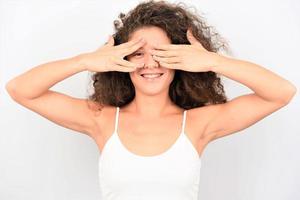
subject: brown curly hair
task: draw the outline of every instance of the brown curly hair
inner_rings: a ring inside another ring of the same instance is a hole
[[[163,29],[171,40],[173,44],[190,44],[186,36],[187,29],[191,28],[192,33],[197,40],[200,41],[204,48],[212,52],[217,52],[222,48],[229,53],[226,41],[214,30],[214,27],[206,25],[204,18],[195,13],[189,11],[187,5],[181,2],[174,4],[168,3],[164,1],[157,1],[151,0],[139,3],[134,9],[125,14],[121,12],[118,16],[120,20],[114,20],[115,33],[113,35],[116,45],[127,42],[133,32],[139,28],[150,26],[155,26]],[[203,72],[191,72],[175,69],[175,74],[169,88],[169,96],[172,102],[182,108],[187,109],[204,106],[210,104],[226,103],[227,100],[221,80],[216,73],[211,71]],[[88,96],[88,100],[91,100],[101,106],[105,105],[116,106],[122,106],[127,104],[135,98],[135,89],[128,72],[110,71],[108,72],[95,72],[92,76],[94,91],[92,95]],[[127,55],[123,58],[127,61]]]

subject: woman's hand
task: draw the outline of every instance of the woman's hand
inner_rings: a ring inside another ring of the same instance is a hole
[[[187,37],[191,45],[173,44],[160,44],[154,45],[155,50],[149,50],[154,55],[153,58],[159,62],[162,67],[174,69],[178,69],[186,71],[195,72],[204,72],[209,71],[212,66],[216,64],[220,56],[217,53],[206,50],[196,38],[191,33],[189,28],[187,32]]]
[[[96,72],[117,71],[126,72],[130,72],[134,71],[138,68],[144,65],[140,63],[135,63],[122,59],[127,55],[131,54],[144,45],[145,41],[140,38],[115,46],[114,45],[114,39],[110,34],[108,42],[107,42],[102,46],[95,51],[83,54],[82,55],[83,64],[88,71]]]

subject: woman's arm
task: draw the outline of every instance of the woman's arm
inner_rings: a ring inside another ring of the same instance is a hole
[[[216,54],[216,64],[212,66],[210,70],[225,76],[231,79],[243,84],[253,90],[255,92],[248,94],[239,96],[223,104],[209,105],[207,108],[209,115],[207,115],[209,119],[204,135],[208,142],[209,141],[235,133],[244,129],[252,125],[288,104],[296,92],[296,87],[287,80],[260,66],[251,62],[230,58],[229,58]],[[193,112],[196,117],[201,115],[200,109],[196,108]]]
[[[201,72],[212,71],[243,84],[253,90],[254,93],[239,96],[223,104],[208,105],[203,107],[194,108],[189,110],[189,117],[202,123],[194,123],[195,126],[199,125],[199,132],[203,141],[208,142],[214,139],[228,135],[246,128],[255,123],[279,109],[288,104],[296,92],[296,87],[287,80],[270,71],[254,63],[237,59],[227,57],[214,52],[209,51],[203,47],[199,40],[194,37],[190,30],[187,30],[187,37],[191,45],[165,44],[159,44],[155,45],[155,50],[151,51],[153,58],[159,62],[162,66],[173,69],[179,69],[194,72]],[[202,130],[203,116],[206,118],[205,131]]]
[[[129,55],[135,51],[143,45],[145,41],[137,39],[115,46],[113,37],[110,37],[107,43],[94,51],[81,54],[70,58],[54,61],[39,65],[16,77],[9,81],[6,85],[6,89],[11,97],[17,102],[25,107],[56,123],[65,127],[71,129],[91,135],[96,134],[99,136],[99,119],[100,115],[99,110],[101,111],[99,103],[88,99],[75,98],[62,93],[49,90],[50,87],[63,80],[75,74],[86,70],[95,72],[116,71],[129,72],[134,70],[141,65],[123,60],[124,54]]]
[[[216,59],[217,63],[216,65],[212,66],[210,70],[220,74],[238,82],[246,86],[254,91],[256,95],[267,101],[274,102],[278,102],[285,103],[289,102],[296,92],[296,87],[292,83],[269,70],[263,67],[248,61],[236,59],[225,57],[221,55],[217,55]]]
[[[29,99],[33,99],[39,97],[55,84],[79,72],[86,70],[83,64],[81,59],[83,55],[78,55],[70,58],[48,62],[37,66],[20,75],[19,75],[12,79],[6,84],[6,88],[10,95],[19,96],[23,98]]]
[[[85,70],[85,66],[83,60],[83,53],[82,55],[60,60],[49,62],[35,67],[9,81],[6,85],[6,89],[14,101],[53,122],[64,127],[86,134],[94,138],[93,134],[97,129],[97,125],[94,114],[95,109],[91,109],[87,103],[86,99],[75,98],[62,93],[49,90],[50,87],[72,75]],[[94,106],[93,101],[91,105]]]

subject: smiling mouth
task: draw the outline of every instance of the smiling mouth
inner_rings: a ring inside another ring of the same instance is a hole
[[[140,76],[147,80],[155,80],[161,78],[164,73],[157,73],[155,74],[141,74]]]

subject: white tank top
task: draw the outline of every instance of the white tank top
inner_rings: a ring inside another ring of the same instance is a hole
[[[107,141],[99,157],[99,183],[102,200],[197,200],[198,196],[200,176],[201,158],[192,143],[184,132],[186,114],[186,110],[184,111],[180,135],[172,146],[166,151],[158,155],[150,156],[144,156],[138,155],[128,150],[121,141],[117,132],[119,113],[119,107],[117,107],[114,132]]]

